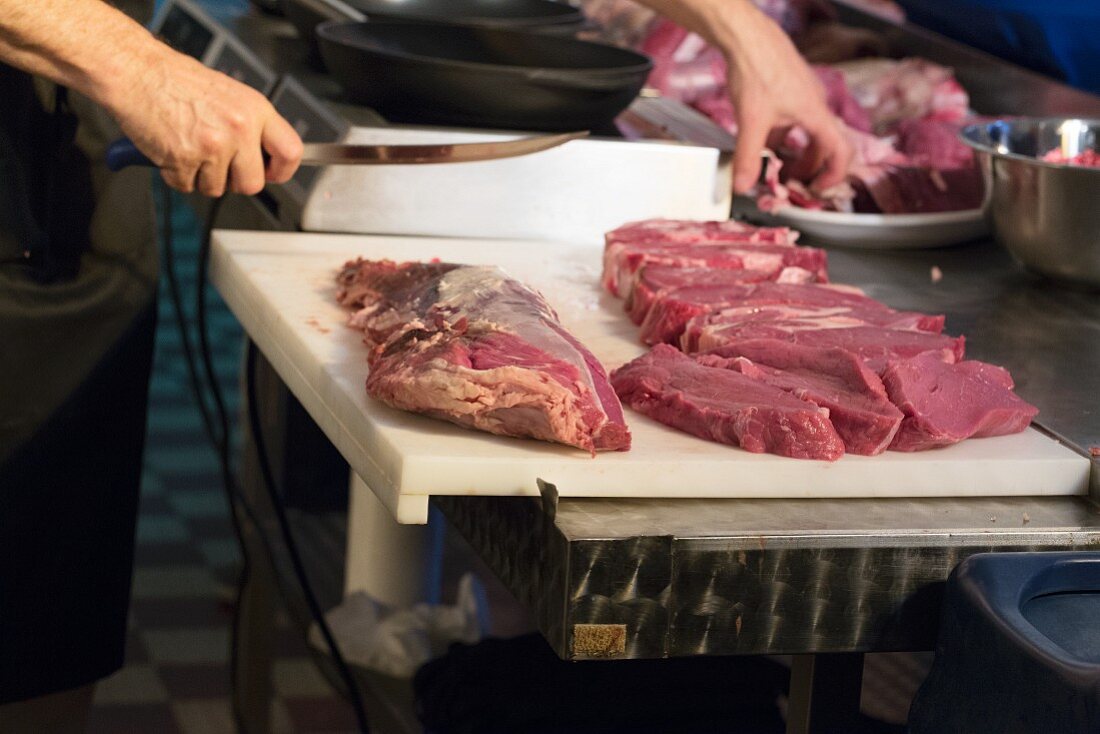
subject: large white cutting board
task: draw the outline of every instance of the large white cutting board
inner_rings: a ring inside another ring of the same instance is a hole
[[[425,523],[429,495],[537,495],[536,477],[555,484],[561,496],[684,497],[888,497],[1069,494],[1086,493],[1090,462],[1034,429],[1014,436],[973,440],[945,449],[914,454],[889,452],[877,457],[846,456],[834,463],[790,459],[742,450],[697,439],[627,410],[634,443],[631,452],[601,454],[594,458],[579,450],[535,441],[497,437],[391,409],[365,394],[366,352],[358,334],[344,325],[346,313],[334,302],[334,275],[345,260],[357,256],[400,260],[433,258],[472,264],[496,264],[545,293],[565,324],[611,369],[643,352],[635,329],[618,302],[599,289],[600,243],[568,244],[323,234],[216,231],[211,266],[213,282],[250,335],[301,402],[358,473],[402,523]]]

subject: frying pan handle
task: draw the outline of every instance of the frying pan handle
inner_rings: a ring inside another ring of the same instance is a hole
[[[109,170],[116,172],[131,166],[158,167],[138,149],[130,139],[122,138],[109,144],[105,156],[106,163]]]
[[[549,70],[538,70],[528,75],[528,81],[534,84],[547,87],[595,91],[604,91],[621,90],[624,86],[623,78],[619,76],[600,77],[596,76],[565,75]]]

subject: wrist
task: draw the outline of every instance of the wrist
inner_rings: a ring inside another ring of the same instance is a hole
[[[708,4],[705,21],[712,37],[708,39],[726,58],[727,62],[734,63],[743,53],[745,46],[744,32],[753,25],[751,19],[752,14],[759,12],[751,0],[725,0],[727,1]]]
[[[169,60],[164,52],[175,53],[155,39],[147,30],[135,23],[132,28],[125,28],[122,41],[98,49],[99,53],[90,54],[83,62],[81,69],[87,81],[86,94],[95,102],[111,112],[116,112],[135,99],[135,90],[146,85],[149,74],[160,70]]]

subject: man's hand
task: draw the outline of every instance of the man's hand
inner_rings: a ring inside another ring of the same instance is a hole
[[[265,181],[285,182],[299,165],[303,146],[297,134],[261,94],[158,42],[141,26],[102,0],[0,0],[0,60],[78,90],[108,110],[139,149],[161,168],[164,179],[175,188],[220,197],[227,189],[251,195],[261,190]],[[265,173],[264,152],[270,159]]]
[[[161,169],[161,175],[170,186],[185,193],[194,190],[208,196],[220,196],[228,190],[249,195],[260,192],[266,182],[286,182],[298,167],[302,153],[302,143],[295,131],[260,93],[160,44],[148,50],[155,60],[142,66],[132,87],[109,93],[106,105],[128,137]],[[264,152],[269,158],[265,171]]]

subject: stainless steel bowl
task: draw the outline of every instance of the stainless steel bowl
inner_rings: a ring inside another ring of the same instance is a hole
[[[1045,276],[1100,287],[1100,169],[1051,163],[1040,159],[1051,150],[1059,149],[1068,157],[1090,149],[1100,151],[1100,120],[1065,118],[1032,119],[1005,120],[967,126],[961,132],[962,139],[975,149],[985,175],[986,187],[985,208],[995,237],[1025,268]]]

